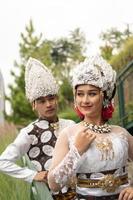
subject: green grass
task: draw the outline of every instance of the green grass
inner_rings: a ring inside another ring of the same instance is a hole
[[[30,200],[30,184],[27,183],[22,180],[19,180],[9,176],[2,173],[0,173],[0,200]],[[5,149],[7,145],[13,141],[16,136],[17,132],[15,126],[11,124],[5,124],[5,126],[1,127],[0,128],[0,153]],[[19,162],[20,166],[22,163],[20,160]]]

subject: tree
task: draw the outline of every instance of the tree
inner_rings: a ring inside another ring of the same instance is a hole
[[[105,32],[102,32],[100,35],[101,40],[103,41],[103,45],[100,47],[101,53],[101,54],[106,60],[110,60],[113,55],[118,53],[121,50],[122,46],[127,39],[128,38],[132,36],[133,34],[130,30],[129,24],[127,24],[125,29],[122,31],[118,30],[117,28],[113,28],[109,29]]]
[[[127,64],[133,60],[133,36],[126,39],[124,43],[121,50],[118,54],[114,55],[110,61],[111,65],[115,68],[117,72],[119,72],[125,67],[126,67]]]
[[[11,93],[8,99],[11,104],[12,112],[8,119],[12,120],[15,123],[24,125],[35,119],[35,115],[32,110],[32,109],[25,96],[25,85],[24,81],[25,65],[27,61],[30,56],[40,60],[43,63],[52,70],[53,74],[56,76],[57,80],[61,85],[60,98],[61,96],[60,104],[60,108],[64,108],[64,105],[69,103],[72,99],[72,92],[68,80],[68,76],[70,69],[84,58],[83,54],[85,50],[85,45],[86,41],[84,36],[79,29],[72,31],[68,38],[61,38],[57,40],[52,40],[42,39],[43,35],[41,34],[38,36],[35,35],[35,29],[31,20],[29,24],[26,28],[26,32],[21,34],[21,41],[19,44],[20,59],[20,63],[15,61],[14,66],[20,74],[16,74],[13,70],[11,73],[14,78],[14,85],[9,86]],[[64,91],[67,87],[67,93]]]
[[[121,78],[122,83],[122,87],[124,91],[121,95],[124,93],[124,97],[125,103],[124,108],[125,106],[125,117],[124,121],[127,123],[132,121],[132,117],[133,99],[133,92],[132,88],[133,84],[133,66],[128,64],[133,63],[133,35],[132,37],[128,37],[126,41],[124,43],[120,52],[116,55],[114,55],[110,61],[110,63],[116,70],[118,75],[120,74],[125,67],[130,66],[130,70],[124,73],[128,76],[126,77]],[[117,99],[116,100],[116,106],[118,106]],[[116,111],[116,115],[118,115],[117,113]],[[120,95],[119,93],[118,95]]]
[[[86,50],[86,44],[87,42],[83,32],[81,32],[79,28],[78,28],[73,31],[71,31],[69,37],[67,38],[61,38],[57,40],[53,41],[53,47],[51,55],[53,61],[52,70],[56,78],[57,76],[61,86],[60,89],[60,95],[59,93],[60,99],[60,109],[64,109],[64,106],[67,105],[71,104],[72,101],[73,103],[73,98],[72,89],[70,85],[69,74],[71,69],[85,58],[84,54]]]
[[[50,54],[51,49],[50,42],[48,41],[43,41],[42,39],[42,35],[41,33],[38,37],[33,35],[35,31],[31,20],[28,26],[26,26],[26,32],[25,34],[21,33],[21,41],[19,45],[20,49],[20,53],[21,63],[19,64],[15,60],[14,65],[19,73],[20,74],[17,74],[13,71],[11,71],[11,75],[13,76],[14,80],[14,85],[9,85],[10,91],[10,97],[7,97],[7,99],[10,103],[11,104],[12,112],[10,116],[7,116],[7,118],[17,124],[24,124],[35,119],[35,115],[33,111],[32,110],[31,106],[27,100],[25,96],[25,84],[24,80],[25,68],[25,62],[26,64],[28,58],[31,56],[35,58],[39,58],[42,62],[47,64],[51,64],[52,60]]]
[[[80,30],[79,28],[78,28],[73,31],[71,31],[69,37],[65,38],[61,38],[57,40],[53,41],[53,46],[51,54],[53,63],[53,67],[52,69],[55,75],[62,80],[63,77],[63,79],[67,77],[68,78],[70,70],[74,65],[78,63],[84,59],[84,55],[86,48],[86,40],[84,35]]]

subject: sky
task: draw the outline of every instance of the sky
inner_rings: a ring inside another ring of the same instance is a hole
[[[19,61],[19,50],[20,34],[25,32],[25,27],[29,22],[30,19],[32,19],[36,32],[38,35],[41,31],[46,39],[53,39],[61,37],[68,36],[71,31],[78,27],[85,33],[86,38],[90,43],[88,50],[89,54],[97,53],[100,41],[99,40],[99,36],[101,32],[111,28],[115,27],[119,29],[125,29],[127,22],[133,29],[133,16],[132,11],[133,5],[132,0],[92,0],[94,1],[86,0],[0,0],[0,69],[4,77],[5,89],[6,95],[9,91],[8,88],[8,84],[13,82],[10,72],[11,70],[15,70],[14,65],[14,60]]]

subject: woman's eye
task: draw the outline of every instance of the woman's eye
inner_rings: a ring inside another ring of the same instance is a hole
[[[77,93],[77,96],[83,96],[85,94],[81,93]]]
[[[95,96],[97,94],[95,93],[90,93],[89,96]]]

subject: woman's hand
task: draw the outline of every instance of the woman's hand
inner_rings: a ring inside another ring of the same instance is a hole
[[[75,142],[74,144],[78,151],[81,156],[84,152],[85,152],[96,137],[95,133],[93,133],[87,128],[83,128],[85,129],[81,129],[83,130],[81,131],[76,135]]]
[[[47,182],[47,179],[48,171],[40,171],[42,172],[38,172],[35,176],[33,180],[41,182]]]
[[[119,197],[119,199],[117,200],[133,200],[133,187],[128,187],[124,189],[123,189],[120,194]]]

